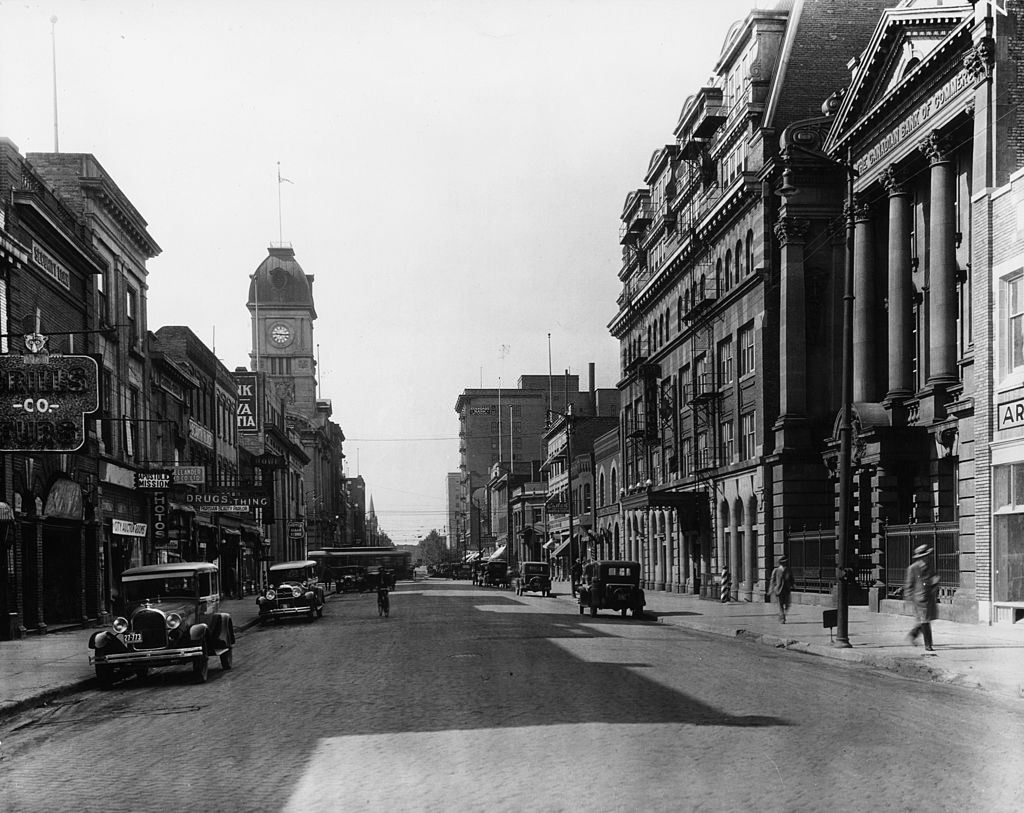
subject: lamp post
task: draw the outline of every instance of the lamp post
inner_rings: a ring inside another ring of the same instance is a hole
[[[836,632],[834,647],[849,648],[849,597],[848,590],[849,558],[852,536],[852,504],[853,500],[852,453],[853,329],[854,279],[854,180],[856,173],[848,146],[845,160],[836,159],[820,151],[795,142],[791,135],[795,129],[831,122],[831,116],[797,121],[787,127],[782,137],[783,154],[790,158],[796,151],[844,169],[846,179],[846,200],[844,208],[846,235],[842,320],[841,401],[838,432],[840,445],[838,466],[839,494],[836,530]],[[799,188],[793,184],[791,171],[788,167],[783,174],[783,182],[778,191],[784,198],[799,194]]]

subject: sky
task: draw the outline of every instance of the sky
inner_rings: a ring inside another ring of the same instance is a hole
[[[54,41],[59,151],[93,153],[143,216],[162,253],[148,263],[148,326],[188,325],[230,369],[249,364],[248,278],[277,242],[291,244],[305,273],[314,275],[321,398],[331,398],[334,419],[345,432],[346,474],[363,476],[383,530],[398,544],[414,544],[432,529],[446,532],[446,473],[459,470],[457,397],[466,387],[514,387],[520,374],[547,374],[551,370],[576,372],[586,386],[588,363],[595,362],[597,387],[615,387],[619,347],[608,331],[620,289],[619,218],[627,192],[641,186],[652,152],[669,142],[684,101],[709,78],[730,26],[757,5],[753,0],[274,0],[57,0],[41,3],[0,1],[0,131],[25,153],[54,151]]]

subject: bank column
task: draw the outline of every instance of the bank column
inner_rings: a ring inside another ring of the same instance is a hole
[[[955,221],[952,161],[948,141],[934,130],[920,143],[919,148],[930,160],[929,255],[928,280],[929,312],[929,373],[927,383],[931,387],[955,384],[958,380],[956,365],[956,327],[957,305],[956,296]]]
[[[893,164],[882,173],[881,179],[889,197],[888,250],[888,382],[887,401],[905,398],[912,394],[911,376],[912,372],[911,254],[910,250],[911,222],[911,197],[903,176]]]
[[[871,208],[859,198],[854,205],[854,309],[853,342],[854,353],[853,402],[876,401],[876,350],[875,333],[877,328],[874,317],[875,306],[874,234]]]

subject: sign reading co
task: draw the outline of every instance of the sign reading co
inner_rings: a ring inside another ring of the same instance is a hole
[[[98,408],[98,364],[89,356],[40,353],[0,355],[0,452],[39,451],[70,452],[79,450],[85,444],[85,416]]]

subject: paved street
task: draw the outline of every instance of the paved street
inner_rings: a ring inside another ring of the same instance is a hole
[[[0,795],[5,810],[426,810],[863,810],[1018,810],[1024,799],[1024,753],[1019,745],[1024,713],[1014,700],[902,678],[853,664],[811,658],[672,626],[604,615],[580,617],[569,602],[450,582],[406,583],[394,594],[390,619],[378,618],[372,595],[334,597],[322,620],[252,629],[240,635],[233,672],[222,672],[212,661],[209,684],[194,686],[188,669],[164,670],[143,683],[131,677],[109,692],[85,691],[0,722]]]

